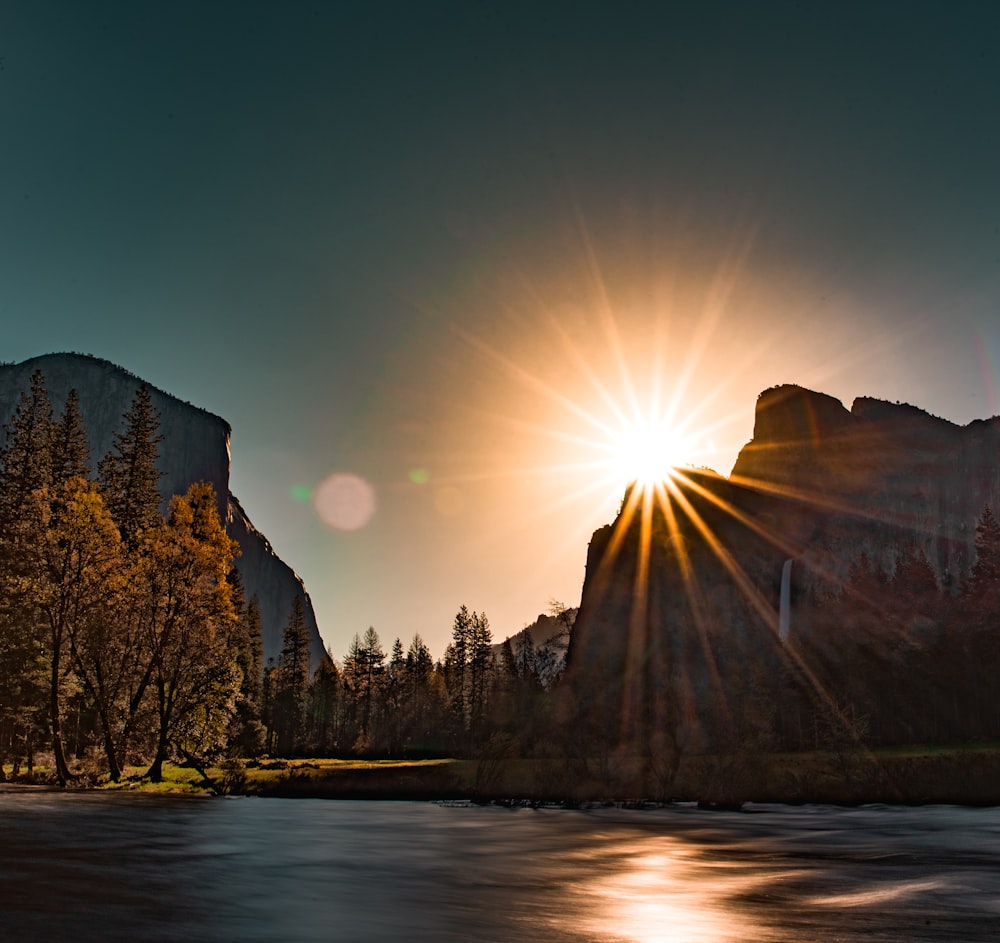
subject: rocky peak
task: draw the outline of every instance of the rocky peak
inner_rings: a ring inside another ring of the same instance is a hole
[[[274,552],[267,540],[253,525],[229,489],[231,426],[222,418],[152,386],[134,374],[106,360],[75,353],[43,354],[17,364],[0,364],[0,425],[7,422],[35,370],[42,371],[55,414],[59,415],[70,389],[77,389],[94,465],[113,447],[114,433],[121,430],[122,420],[140,386],[149,389],[153,406],[159,413],[161,435],[159,463],[164,507],[172,495],[182,493],[195,481],[210,481],[218,494],[220,515],[229,533],[240,545],[241,555],[235,563],[243,579],[247,597],[257,596],[261,611],[264,659],[277,658],[285,625],[296,594],[303,597],[314,666],[327,657],[318,629],[312,605],[301,579]]]

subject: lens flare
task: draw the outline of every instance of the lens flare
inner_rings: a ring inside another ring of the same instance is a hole
[[[376,499],[374,487],[365,480],[357,475],[349,473],[335,473],[326,478],[315,490],[313,497],[313,505],[317,514],[324,523],[337,530],[350,531],[361,529],[370,521],[376,510]]]
[[[676,468],[690,463],[691,457],[698,444],[694,437],[684,435],[665,418],[638,420],[623,426],[617,434],[613,435],[610,445],[613,465],[624,486],[635,482],[644,487],[650,487],[669,478]]]

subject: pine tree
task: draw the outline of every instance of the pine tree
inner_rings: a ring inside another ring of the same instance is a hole
[[[471,694],[469,720],[471,730],[475,739],[480,742],[485,736],[485,724],[494,664],[492,645],[492,635],[488,619],[485,613],[474,612],[472,617],[470,641],[468,656]]]
[[[52,430],[51,455],[51,471],[53,484],[58,485],[74,477],[85,479],[90,478],[89,461],[89,447],[87,435],[79,409],[78,392],[72,388],[67,397],[61,417]]]
[[[252,757],[259,755],[264,750],[265,734],[261,716],[262,656],[262,634],[259,604],[256,595],[246,602],[241,576],[234,567],[228,576],[234,608],[239,617],[233,640],[233,655],[241,676],[240,688],[235,707],[234,721],[230,736],[231,745],[239,756]]]
[[[327,755],[336,745],[336,740],[340,687],[340,676],[332,657],[322,661],[309,684],[308,699],[309,742],[314,755]]]
[[[385,670],[385,654],[378,634],[373,627],[369,627],[362,637],[355,635],[343,665],[343,679],[353,703],[355,741],[352,748],[359,753],[369,752],[376,740],[376,728],[380,715],[379,709]]]
[[[985,506],[978,522],[975,541],[976,559],[964,593],[966,607],[974,627],[981,630],[996,626],[1000,619],[1000,525],[989,506]]]
[[[126,545],[130,550],[137,546],[141,531],[157,525],[161,500],[158,486],[161,474],[157,466],[159,444],[164,438],[159,432],[159,415],[153,406],[149,387],[143,386],[138,389],[130,409],[123,416],[125,431],[115,433],[115,446],[100,462],[98,470],[107,506],[119,528]]]
[[[21,394],[13,416],[4,427],[6,442],[0,453],[0,521],[5,536],[23,513],[31,493],[52,483],[52,455],[53,415],[42,372],[37,370],[31,377],[29,390]]]
[[[463,604],[454,619],[452,630],[452,640],[445,652],[444,663],[445,677],[448,690],[451,712],[460,730],[467,729],[471,700],[470,681],[468,669],[468,654],[471,647],[472,625],[472,617],[466,605]]]
[[[310,677],[310,641],[305,622],[303,602],[301,596],[296,595],[289,618],[283,633],[283,643],[278,663],[275,696],[275,704],[277,736],[277,750],[283,755],[290,755],[298,750],[301,746],[305,717],[306,699]]]
[[[440,736],[440,728],[444,721],[443,712],[444,693],[440,689],[441,680],[436,673],[431,652],[419,634],[415,634],[406,653],[405,682],[402,711],[406,720],[405,737],[410,747],[425,751],[435,739]]]
[[[33,584],[37,574],[36,560],[42,535],[37,524],[37,493],[47,494],[52,481],[51,450],[53,418],[42,372],[37,370],[30,378],[29,389],[21,394],[10,421],[4,427],[6,441],[0,453],[0,658],[6,670],[24,670],[23,680],[4,679],[2,695],[6,709],[22,731],[22,739],[30,744],[36,726],[42,730],[46,707],[52,712],[52,684],[42,685],[44,675],[51,677],[53,664],[58,668],[60,652],[43,651],[42,641],[47,634]],[[59,771],[61,779],[66,772],[64,762]]]

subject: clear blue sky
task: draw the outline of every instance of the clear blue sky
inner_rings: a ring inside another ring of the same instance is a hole
[[[697,439],[690,459],[726,472],[751,434],[756,393],[776,383],[798,382],[846,400],[862,394],[910,402],[960,423],[999,412],[1000,294],[1000,8],[988,3],[466,3],[2,3],[0,16],[0,360],[70,349],[108,358],[232,423],[232,488],[277,550],[307,581],[326,642],[342,657],[352,635],[373,624],[387,644],[419,631],[440,656],[459,605],[486,611],[498,638],[520,629],[554,598],[578,602],[589,533],[613,517],[621,493],[600,462],[615,408],[659,388]],[[376,511],[364,527],[342,532],[321,522],[308,495],[333,471],[355,474],[371,485]]]

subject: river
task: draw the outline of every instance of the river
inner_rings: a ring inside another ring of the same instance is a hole
[[[427,803],[151,797],[0,788],[0,930],[5,938],[29,941],[353,941],[420,941],[690,943],[725,941],[971,941],[1000,939],[1000,810],[941,806],[864,808],[749,806],[744,812],[706,812],[687,805],[649,811],[520,809]]]

